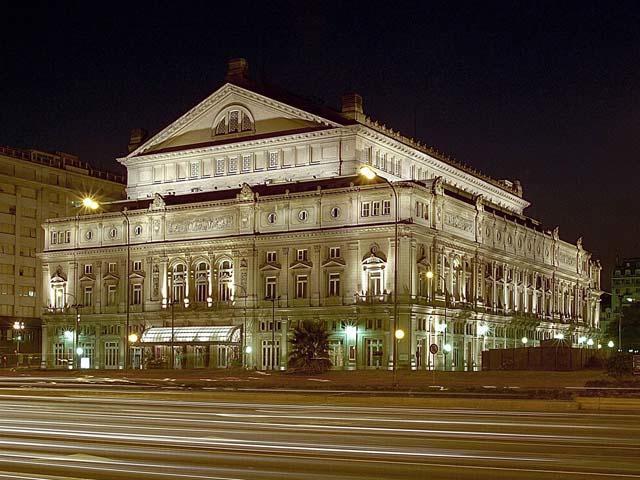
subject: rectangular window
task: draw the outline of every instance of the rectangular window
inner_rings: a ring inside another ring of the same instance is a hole
[[[340,296],[340,273],[329,273],[329,281],[328,296]]]
[[[273,251],[270,251],[266,252],[266,261],[269,263],[275,263],[277,260],[277,252]]]
[[[110,263],[108,263],[108,273],[116,273],[117,271],[117,267],[116,269],[117,264],[112,262]]]
[[[203,302],[207,301],[208,293],[208,287],[207,283],[198,283],[196,286],[196,301],[199,302]]]
[[[370,203],[368,202],[363,202],[361,205],[361,216],[364,217],[369,217],[370,213]]]
[[[389,200],[384,200],[383,203],[382,211],[382,215],[390,215],[391,213],[391,201]]]
[[[116,304],[116,298],[117,286],[115,285],[108,285],[107,296],[107,305],[110,306],[115,306]]]
[[[381,202],[379,201],[376,201],[372,202],[372,216],[378,216],[380,215],[381,207]]]
[[[279,165],[279,156],[278,152],[269,152],[269,163],[268,165],[270,169],[277,168]]]
[[[200,162],[194,162],[190,164],[190,177],[194,178],[196,177],[200,177]]]
[[[245,172],[249,172],[251,169],[251,162],[252,156],[250,155],[243,155],[242,160],[242,171]]]
[[[134,284],[132,287],[132,293],[131,304],[134,305],[141,305],[142,303],[142,285],[140,284]]]
[[[88,286],[84,288],[84,293],[83,306],[92,306],[93,304],[93,287],[89,286]]]
[[[341,254],[340,247],[330,247],[329,252],[329,258],[333,259],[340,258]]]
[[[71,241],[71,231],[67,230],[65,233],[65,243],[70,243]],[[34,234],[33,236],[35,236]]]
[[[308,259],[308,250],[306,249],[298,249],[297,252],[297,260],[300,261],[307,261]]]
[[[229,159],[229,163],[228,168],[229,173],[236,173],[237,171],[238,165],[238,161],[237,157],[233,157]]]
[[[222,175],[224,174],[224,170],[225,164],[224,166],[225,160],[223,159],[216,159],[216,163],[215,174],[218,175]]]
[[[137,272],[141,272],[142,270],[142,261],[137,260],[133,262],[133,271]]]
[[[298,275],[296,278],[296,298],[302,299],[307,297],[307,291],[308,279],[307,275]]]
[[[276,277],[266,277],[265,282],[265,297],[270,299],[275,298],[276,298]]]
[[[56,232],[51,232],[51,244],[57,244],[58,242],[58,233]]]
[[[91,274],[93,273],[93,269],[92,264],[85,264],[84,267],[84,273],[87,274]]]

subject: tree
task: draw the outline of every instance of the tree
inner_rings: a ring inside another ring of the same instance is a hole
[[[329,339],[329,334],[323,322],[308,320],[303,320],[294,328],[289,357],[289,368],[295,371],[307,373],[323,373],[331,366],[331,362],[328,357]]]
[[[640,349],[640,304],[634,302],[634,304],[622,307],[622,345],[625,352],[629,349]],[[618,316],[614,321],[610,322],[607,334],[608,338],[617,342],[619,331],[619,325],[620,317]]]

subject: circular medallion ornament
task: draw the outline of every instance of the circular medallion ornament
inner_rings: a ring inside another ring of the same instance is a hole
[[[340,208],[338,207],[332,207],[330,211],[330,216],[335,219],[339,217],[340,215]]]
[[[298,213],[298,219],[302,222],[306,222],[306,221],[308,218],[308,211],[306,210],[300,210]]]
[[[88,230],[85,234],[86,241],[87,240],[91,240],[93,237],[93,232],[90,230]]]
[[[273,213],[269,213],[267,217],[267,222],[271,224],[273,224],[275,223],[277,218],[276,214],[272,212]]]

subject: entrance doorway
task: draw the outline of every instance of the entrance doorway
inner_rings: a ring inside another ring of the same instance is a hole
[[[367,339],[366,341],[367,363],[367,367],[378,368],[382,367],[383,355],[383,343],[381,339]]]
[[[273,370],[279,368],[280,364],[280,340],[273,341],[273,345],[271,340],[262,340],[262,370]]]

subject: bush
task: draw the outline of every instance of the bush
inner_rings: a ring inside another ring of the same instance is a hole
[[[632,355],[618,352],[610,357],[607,362],[607,373],[612,376],[617,377],[628,375],[632,375]]]

